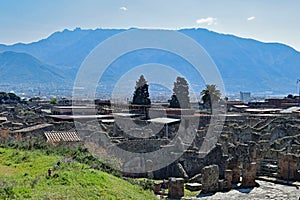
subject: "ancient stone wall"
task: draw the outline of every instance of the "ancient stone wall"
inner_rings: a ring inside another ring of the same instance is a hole
[[[169,141],[166,139],[145,139],[143,140],[131,140],[125,141],[121,143],[117,144],[118,147],[125,150],[130,152],[141,153],[151,152],[156,151],[160,149],[162,145],[164,145],[168,144]]]
[[[295,180],[300,181],[300,157],[292,154],[286,154],[288,155],[283,154],[279,154],[279,161],[278,159],[279,170],[278,177],[282,179],[289,180]]]

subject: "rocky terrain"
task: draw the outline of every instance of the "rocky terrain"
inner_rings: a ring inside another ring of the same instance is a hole
[[[203,195],[200,195],[196,197],[186,198],[187,199],[200,199],[215,200],[224,199],[233,200],[240,199],[251,200],[272,199],[284,199],[297,200],[300,196],[300,190],[293,186],[288,186],[284,185],[276,184],[269,182],[259,181],[258,179],[257,183],[261,186],[253,188],[237,189],[230,190],[229,192],[220,192]]]

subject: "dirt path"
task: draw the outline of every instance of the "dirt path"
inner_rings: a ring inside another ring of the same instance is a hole
[[[197,198],[186,198],[189,199],[200,199],[207,200],[205,199],[215,200],[220,199],[233,200],[237,200],[241,199],[246,200],[254,200],[269,199],[273,199],[288,200],[286,199],[297,200],[300,196],[300,190],[295,187],[271,183],[272,182],[258,181],[256,182],[260,184],[260,187],[258,187],[250,189],[242,189],[236,190],[234,189],[228,192],[218,192],[214,194],[197,196],[199,197]]]

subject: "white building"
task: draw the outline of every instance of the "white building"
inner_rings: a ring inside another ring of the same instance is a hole
[[[249,102],[251,99],[251,93],[249,92],[240,92],[240,101],[247,102]]]

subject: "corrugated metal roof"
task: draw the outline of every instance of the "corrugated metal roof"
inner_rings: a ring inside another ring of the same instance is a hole
[[[279,112],[282,113],[294,113],[292,112],[300,110],[300,107],[298,107],[294,106],[296,107],[291,107],[283,110]]]
[[[180,122],[180,119],[176,119],[172,118],[160,117],[162,118],[156,118],[148,120],[146,121],[151,122],[165,124],[175,123],[176,122]]]
[[[82,140],[80,138],[75,131],[46,131],[44,133],[46,137],[48,142],[61,142],[59,141],[68,142],[77,142]]]
[[[54,108],[61,109],[95,109],[95,105],[94,107],[92,106],[83,106],[85,105],[79,106],[80,105],[76,106],[54,106]]]
[[[49,115],[49,117],[59,119],[65,120],[78,119],[100,119],[113,118],[113,115],[107,114],[109,115]]]
[[[272,112],[278,112],[282,110],[283,109],[271,108],[260,108],[262,109],[254,108],[250,108],[245,110],[247,112],[265,113]]]
[[[233,107],[238,108],[248,108],[248,106],[244,105],[233,105]]]
[[[114,123],[116,121],[113,119],[105,119],[100,121],[103,123]]]
[[[140,114],[134,113],[113,113],[113,116],[122,117],[136,117],[140,116]]]

